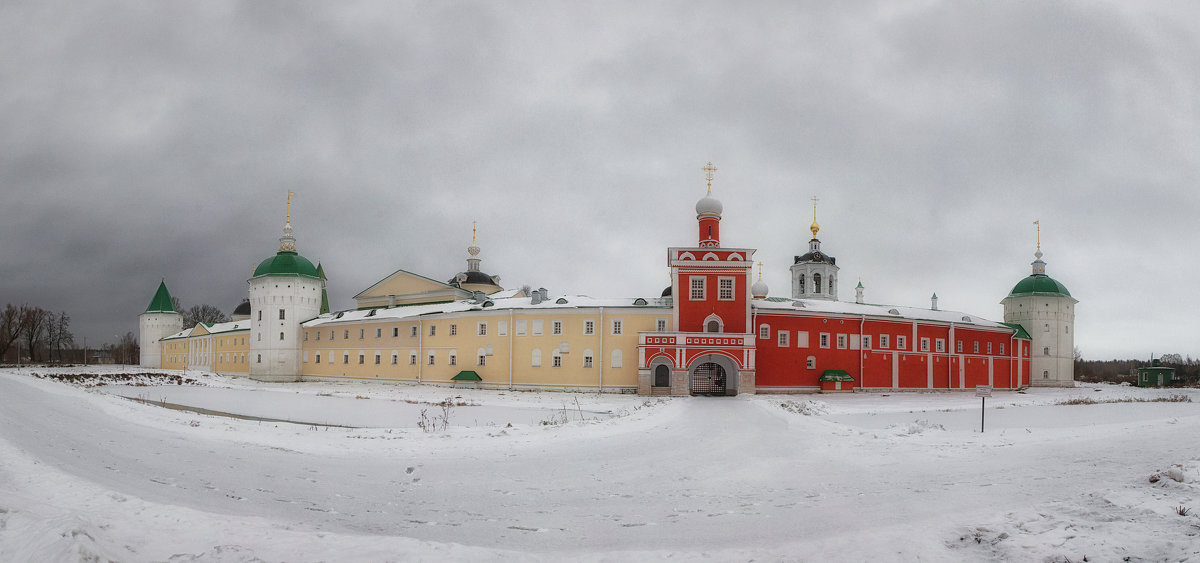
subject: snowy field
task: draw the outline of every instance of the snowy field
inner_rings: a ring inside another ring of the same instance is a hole
[[[968,393],[911,393],[651,399],[626,395],[486,391],[369,383],[266,384],[193,372],[160,372],[193,380],[197,385],[127,385],[155,380],[137,376],[121,385],[88,386],[32,376],[101,371],[90,366],[72,369],[0,368],[0,561],[630,561],[653,560],[776,561],[1200,561],[1200,390],[1157,390],[1105,385],[997,394],[987,402],[986,432],[980,433],[980,400]],[[1180,394],[1195,402],[1160,401]]]

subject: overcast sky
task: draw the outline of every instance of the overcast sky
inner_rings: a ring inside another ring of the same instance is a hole
[[[185,306],[209,302],[228,313],[243,299],[253,266],[277,250],[289,189],[299,252],[325,267],[333,307],[352,308],[352,296],[399,268],[444,280],[464,269],[473,221],[478,221],[482,266],[506,287],[545,286],[553,293],[653,297],[669,284],[665,248],[696,244],[694,203],[706,193],[701,167],[710,160],[718,167],[712,193],[724,203],[723,245],[756,248],[772,295],[789,295],[788,265],[807,245],[815,195],[824,250],[839,259],[842,298],[850,301],[861,278],[868,302],[925,307],[935,291],[942,307],[1000,321],[1000,301],[1030,270],[1039,219],[1047,270],[1078,298],[1076,344],[1089,360],[1171,353],[1200,355],[1197,290],[1200,202],[1200,4],[1189,2],[646,2],[422,2],[34,2],[0,4],[0,301],[67,311],[77,339],[93,345],[134,330],[161,277]]]

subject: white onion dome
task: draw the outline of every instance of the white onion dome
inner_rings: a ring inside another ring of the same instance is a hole
[[[723,206],[720,201],[713,197],[709,194],[698,201],[695,207],[697,215],[713,215],[720,216],[723,211]]]
[[[768,285],[761,278],[751,285],[751,293],[753,298],[766,298],[768,294]]]

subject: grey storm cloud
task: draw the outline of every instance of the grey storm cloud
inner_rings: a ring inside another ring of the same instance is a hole
[[[1197,246],[1200,54],[1199,8],[1181,3],[887,2],[816,3],[280,2],[126,3],[9,2],[0,7],[0,301],[35,304],[71,314],[76,335],[97,343],[132,329],[161,277],[185,304],[210,303],[229,311],[242,300],[253,265],[275,252],[289,189],[299,251],[326,266],[334,308],[352,307],[351,296],[399,267],[442,280],[463,269],[473,221],[478,221],[484,271],[501,275],[503,286],[532,285],[597,296],[655,296],[668,284],[664,248],[695,242],[694,203],[705,190],[701,166],[710,159],[719,167],[712,191],[726,204],[721,239],[728,246],[754,247],[774,296],[789,293],[787,265],[806,245],[815,195],[824,248],[839,259],[844,285],[863,281],[868,301],[923,306],[936,291],[943,306],[999,320],[999,300],[1029,271],[1039,219],[1049,272],[1079,297],[1077,344],[1089,359],[1192,352],[1200,324],[1184,297],[1198,273],[1189,252]]]

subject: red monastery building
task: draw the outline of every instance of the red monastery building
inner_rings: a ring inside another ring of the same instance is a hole
[[[1022,325],[995,322],[959,312],[938,310],[936,294],[929,309],[863,304],[861,282],[854,303],[837,300],[837,260],[821,252],[815,213],[808,253],[797,257],[792,268],[792,297],[768,297],[766,284],[751,281],[754,249],[722,247],[718,233],[723,207],[711,194],[712,164],[708,165],[709,193],[696,204],[699,235],[696,247],[671,247],[667,253],[672,285],[663,294],[671,297],[675,331],[639,333],[638,393],[672,395],[839,391],[862,389],[961,390],[987,384],[1003,390],[1031,385],[1031,338]]]

